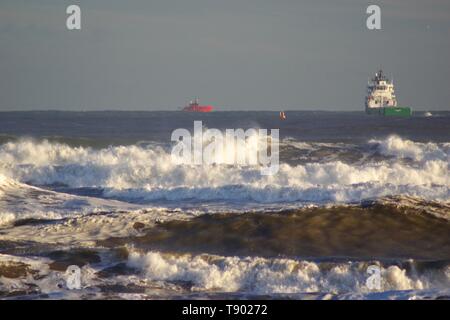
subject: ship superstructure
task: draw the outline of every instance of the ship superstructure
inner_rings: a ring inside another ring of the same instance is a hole
[[[210,112],[214,110],[213,106],[209,105],[202,106],[199,104],[199,100],[197,98],[195,99],[190,101],[188,105],[183,108],[183,111],[196,112]]]
[[[365,101],[365,107],[366,113],[371,114],[377,114],[390,116],[391,115],[407,116],[411,115],[411,109],[406,107],[397,107],[397,99],[395,93],[393,81],[390,80],[384,75],[382,70],[379,70],[372,79],[368,82],[367,89],[367,95]]]

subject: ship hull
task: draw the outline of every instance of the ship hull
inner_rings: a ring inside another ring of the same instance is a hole
[[[366,108],[366,113],[368,114],[385,116],[392,117],[409,117],[413,114],[411,108],[407,107],[382,107],[380,108]]]
[[[183,109],[183,111],[190,112],[201,112],[205,113],[214,111],[212,106],[188,106]]]

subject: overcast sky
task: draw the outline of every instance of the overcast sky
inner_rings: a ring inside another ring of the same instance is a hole
[[[401,0],[379,1],[336,0],[86,0],[0,0],[0,110],[35,110],[40,109],[83,110],[119,109],[124,110],[175,110],[196,95],[204,102],[223,110],[362,110],[367,78],[382,66],[388,76],[394,75],[399,105],[425,110],[450,110],[450,0]],[[66,30],[66,6],[79,3],[82,11],[82,31]],[[379,4],[382,11],[382,31],[366,30],[366,9],[369,4]]]

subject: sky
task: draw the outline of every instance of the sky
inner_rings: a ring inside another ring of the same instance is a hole
[[[344,0],[47,0],[0,0],[0,110],[45,110],[49,109],[82,111],[97,110],[177,110],[193,97],[199,97],[202,103],[215,105],[217,110],[328,110],[332,111],[363,110],[367,81],[381,66],[389,77],[393,76],[399,105],[411,107],[416,110],[450,110],[450,0],[388,0],[384,1]],[[66,7],[77,3],[81,8],[81,30],[69,31],[66,27]],[[372,3],[381,7],[381,30],[367,30],[366,25],[366,9]]]

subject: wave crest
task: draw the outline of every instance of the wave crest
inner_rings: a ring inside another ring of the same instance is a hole
[[[172,200],[247,200],[262,203],[302,201],[315,203],[334,202],[355,202],[366,198],[400,194],[422,197],[429,200],[439,200],[448,201],[450,195],[449,158],[449,144],[417,143],[393,136],[381,141],[369,141],[369,147],[375,145],[380,153],[398,158],[395,162],[383,160],[352,164],[337,160],[325,162],[314,162],[294,165],[285,163],[281,164],[278,174],[271,176],[262,176],[258,167],[254,166],[208,165],[180,165],[172,163],[170,152],[159,146],[118,146],[101,149],[75,147],[44,141],[21,140],[16,142],[10,142],[0,146],[0,173],[23,182],[29,182],[36,185],[64,185],[70,188],[99,188],[104,190],[104,196],[139,201]],[[402,161],[405,157],[414,159],[413,162]]]
[[[289,259],[269,259],[258,257],[229,257],[206,255],[176,255],[157,252],[149,252],[145,254],[131,252],[128,261],[129,266],[142,270],[146,279],[154,281],[171,281],[176,282],[183,281],[191,284],[191,290],[196,291],[212,290],[228,292],[243,292],[261,294],[288,293],[344,293],[348,292],[366,294],[371,291],[366,285],[368,262],[318,263],[309,261]],[[375,262],[380,265],[382,281],[382,291],[395,290],[423,290],[431,287],[436,288],[448,288],[450,284],[450,270],[448,264],[434,271],[431,275],[418,272],[412,260],[404,265],[389,264],[385,265]]]

